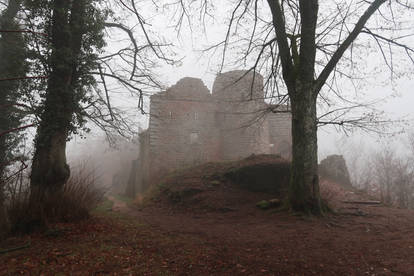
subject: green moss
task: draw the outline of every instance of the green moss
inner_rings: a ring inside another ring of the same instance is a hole
[[[221,182],[217,180],[212,180],[214,181],[210,181],[210,184],[213,186],[218,186],[222,183]]]
[[[265,210],[270,208],[270,202],[266,200],[261,200],[263,201],[260,201],[256,203],[256,207],[260,208],[261,209]]]
[[[282,201],[276,198],[275,199],[265,200],[259,201],[256,205],[258,208],[263,209],[278,208],[282,206]]]

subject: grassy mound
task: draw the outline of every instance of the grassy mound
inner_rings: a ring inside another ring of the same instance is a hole
[[[198,166],[177,171],[166,176],[157,186],[153,188],[150,194],[153,202],[169,204],[195,210],[218,211],[227,211],[246,207],[253,208],[257,202],[264,199],[279,198],[285,198],[289,181],[290,169],[290,163],[278,156],[274,155],[253,155],[249,157],[238,161],[214,163],[208,163]]]

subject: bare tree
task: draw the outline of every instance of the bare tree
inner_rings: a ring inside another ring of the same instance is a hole
[[[378,186],[381,199],[386,204],[398,206],[402,208],[412,208],[414,203],[414,185],[413,178],[414,168],[411,160],[412,156],[408,155],[397,154],[396,149],[387,145],[374,154],[372,159],[372,163],[375,170],[374,183]]]
[[[411,208],[414,204],[413,200],[414,186],[413,175],[414,177],[413,171],[413,167],[410,166],[409,160],[400,158],[400,159],[396,160],[395,165],[395,175],[396,177],[394,185],[394,195],[396,204],[401,208]]]
[[[227,30],[225,38],[207,50],[221,50],[221,62],[219,71],[225,67],[226,58],[230,57],[234,64],[247,66],[250,71],[264,72],[267,76],[265,83],[271,98],[289,100],[291,105],[293,148],[292,172],[289,196],[289,204],[293,210],[320,214],[323,210],[320,202],[317,163],[317,124],[332,124],[343,127],[361,127],[373,130],[373,124],[378,122],[377,114],[373,112],[362,112],[356,118],[355,108],[349,119],[344,118],[350,107],[364,107],[361,103],[348,100],[340,88],[340,79],[347,79],[352,86],[366,68],[361,65],[362,56],[354,55],[358,51],[370,50],[364,56],[376,51],[373,57],[380,57],[390,72],[391,81],[397,79],[402,71],[409,71],[402,64],[410,66],[414,63],[414,48],[408,44],[412,20],[398,21],[402,17],[412,15],[413,9],[409,1],[374,0],[370,1],[325,1],[320,9],[318,0],[238,0],[229,2],[232,7],[229,12]],[[199,6],[193,1],[172,1],[166,6],[180,9],[176,27],[180,30],[185,20],[191,21],[190,10],[195,9],[206,15],[214,16],[214,6],[226,7],[222,1],[205,0]],[[317,112],[318,104],[333,105],[333,99],[339,99],[348,106],[335,108],[318,117]],[[238,48],[239,56],[235,58],[235,54],[230,54],[230,50]],[[370,38],[376,47],[367,47]],[[402,61],[398,69],[395,63],[395,59]],[[401,58],[397,52],[404,54],[406,58]]]
[[[381,201],[387,204],[391,204],[391,197],[392,199],[391,193],[392,187],[395,180],[395,167],[396,157],[394,152],[391,148],[387,147],[376,153],[374,161],[375,163],[376,180],[378,184],[380,189],[380,193]]]
[[[70,172],[66,159],[66,143],[72,134],[76,134],[83,130],[87,130],[86,122],[91,121],[106,132],[110,140],[113,134],[126,136],[134,133],[132,125],[124,111],[116,107],[111,100],[111,90],[120,88],[130,92],[137,102],[136,109],[143,111],[143,96],[150,94],[152,90],[159,89],[160,85],[156,79],[153,69],[158,59],[173,64],[174,60],[168,58],[170,44],[158,42],[147,31],[148,25],[133,1],[112,1],[105,3],[93,0],[71,1],[47,1],[42,6],[36,1],[26,1],[28,25],[33,33],[47,33],[47,39],[33,42],[32,48],[38,61],[36,66],[48,76],[40,85],[40,103],[38,100],[38,125],[31,177],[32,192],[35,197],[49,195],[60,191],[68,179]],[[113,51],[114,47],[105,48],[106,42],[110,41],[114,27],[126,35],[116,45],[122,45],[121,49]],[[123,9],[134,17],[138,25],[137,30],[127,25],[114,13]],[[137,36],[139,30],[142,34]],[[128,43],[124,42],[126,36]],[[140,42],[143,37],[144,44]]]

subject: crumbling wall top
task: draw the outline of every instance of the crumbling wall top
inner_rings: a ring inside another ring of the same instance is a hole
[[[262,101],[264,96],[263,85],[263,77],[258,73],[253,71],[241,70],[236,70],[219,74],[216,78],[213,87],[213,95],[219,99],[230,100],[256,100],[261,99]]]
[[[186,77],[181,79],[174,85],[169,88],[164,92],[155,95],[162,96],[167,96],[168,98],[187,99],[189,98],[194,99],[205,99],[211,96],[209,89],[205,85],[201,79],[189,77]]]

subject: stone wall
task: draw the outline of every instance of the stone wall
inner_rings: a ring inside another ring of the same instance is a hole
[[[291,129],[291,113],[286,112],[286,107],[282,107],[279,113],[268,113],[266,119],[269,125],[270,145],[270,153],[274,154],[278,154],[286,159],[291,160],[291,146],[292,142]]]
[[[187,78],[181,80],[174,86],[163,93],[158,94],[151,97],[151,104],[149,128],[151,160],[151,167],[165,172],[177,168],[219,159],[218,156],[218,131],[215,125],[215,117],[216,105],[212,99],[210,92],[199,79]]]
[[[328,178],[338,183],[348,187],[352,186],[351,183],[349,174],[345,159],[342,155],[330,155],[320,162],[319,167],[319,171],[320,175]]]
[[[246,74],[246,71],[231,71],[217,76],[213,86],[213,91],[212,95],[217,102],[217,116],[220,118],[217,126],[220,130],[221,152],[221,159],[226,160],[232,160],[245,157],[255,153],[267,153],[269,144],[269,134],[268,127],[264,120],[261,120],[261,110],[265,109],[266,105],[264,101],[263,84],[263,79],[261,75],[250,72]]]
[[[261,75],[243,71],[231,71],[217,76],[211,93],[200,79],[190,78],[181,79],[178,83],[167,90],[152,96],[150,102],[150,117],[148,129],[140,135],[140,152],[137,182],[142,187],[147,187],[151,178],[162,175],[175,169],[213,161],[233,160],[246,157],[252,154],[270,153],[279,154],[286,158],[290,159],[291,151],[291,130],[290,113],[283,112],[273,113],[264,112],[269,108],[264,100],[263,79]]]

